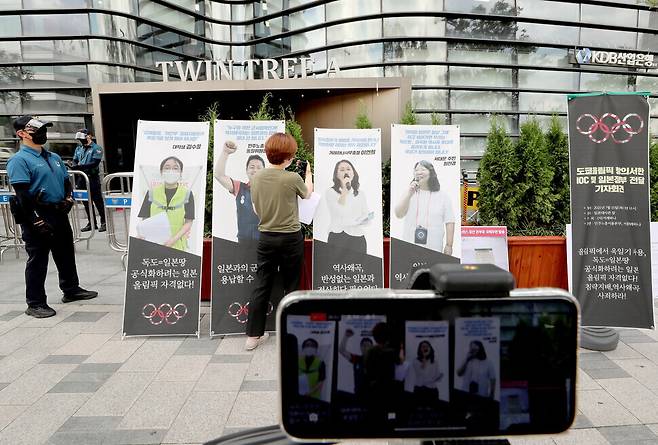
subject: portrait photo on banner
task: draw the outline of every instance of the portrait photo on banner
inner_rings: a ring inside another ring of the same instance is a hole
[[[140,121],[138,127],[133,189],[133,206],[131,214],[130,236],[196,255],[201,255],[204,223],[205,185],[206,162],[208,141],[208,123],[164,122]]]
[[[461,254],[461,212],[459,130],[457,126],[408,125],[392,125],[391,158],[391,237],[437,252],[459,258]]]
[[[314,239],[324,242],[338,250],[379,257],[383,257],[382,224],[381,148],[381,133],[379,129],[356,130],[352,129],[316,129],[314,178],[316,192],[322,196],[314,217]]]
[[[213,212],[212,231],[214,237],[243,244],[256,242],[259,237],[258,225],[259,220],[252,207],[250,184],[254,176],[269,165],[264,148],[264,144],[268,137],[274,133],[285,131],[285,121],[260,121],[218,120],[215,124],[213,187]]]

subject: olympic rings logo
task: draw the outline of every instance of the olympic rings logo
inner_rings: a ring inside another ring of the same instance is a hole
[[[170,304],[164,303],[158,307],[154,304],[147,304],[143,307],[142,316],[148,320],[153,325],[159,325],[163,323],[170,325],[174,325],[188,313],[188,310],[185,304],[179,303],[172,307]]]
[[[244,306],[237,302],[235,302],[228,306],[228,314],[242,324],[246,323],[248,319],[249,309],[249,303],[246,303]],[[268,305],[268,310],[266,315],[270,315],[273,311],[273,306],[271,302]]]
[[[616,115],[612,113],[605,113],[599,119],[596,115],[590,114],[584,114],[579,117],[576,122],[576,127],[579,133],[583,135],[588,136],[590,140],[598,144],[602,143],[610,139],[617,144],[623,144],[629,142],[633,136],[642,132],[644,125],[643,119],[637,113],[628,113],[622,120]],[[581,125],[586,125],[590,120],[591,122],[587,128],[581,128]],[[624,133],[618,134],[621,130]],[[637,129],[633,128],[637,125]]]

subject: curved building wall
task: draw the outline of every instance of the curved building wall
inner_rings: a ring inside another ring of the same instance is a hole
[[[583,0],[579,2],[544,0],[272,0],[261,1],[177,0],[0,0],[0,146],[12,144],[11,118],[24,113],[39,114],[58,122],[52,144],[71,144],[74,129],[91,125],[90,85],[99,82],[161,81],[161,70],[155,67],[155,61],[194,59],[234,59],[237,63],[249,58],[312,57],[318,72],[326,70],[328,57],[337,60],[343,77],[382,76],[404,76],[412,78],[414,107],[422,122],[430,122],[432,112],[444,122],[462,126],[462,165],[474,170],[483,151],[490,114],[499,114],[512,135],[532,115],[546,122],[554,112],[565,118],[566,106],[565,93],[592,91],[658,91],[658,71],[634,68],[573,65],[570,56],[576,48],[658,53],[658,12],[637,1]],[[653,134],[658,134],[658,111],[652,121]],[[649,100],[655,105],[656,94]]]

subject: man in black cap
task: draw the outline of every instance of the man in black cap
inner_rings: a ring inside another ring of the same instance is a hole
[[[21,225],[23,238],[28,256],[25,273],[27,310],[25,314],[38,318],[52,317],[56,314],[55,310],[48,306],[45,285],[49,256],[51,252],[59,273],[59,285],[64,294],[62,303],[95,298],[98,292],[84,290],[80,287],[76,268],[72,230],[67,215],[73,205],[72,190],[67,169],[60,156],[47,150],[43,146],[47,140],[47,128],[52,127],[52,123],[41,121],[30,116],[23,116],[13,121],[14,129],[21,142],[19,151],[8,161],[7,170],[9,180],[16,193],[15,200],[12,204],[12,210],[16,219]]]
[[[72,168],[83,172],[88,176],[90,193],[89,200],[85,206],[88,220],[88,225],[80,230],[83,232],[90,231],[92,218],[94,219],[94,227],[98,227],[95,221],[95,215],[91,200],[100,215],[101,224],[97,231],[102,232],[106,231],[105,211],[101,189],[99,165],[102,159],[102,147],[94,142],[90,133],[87,129],[81,129],[76,133],[75,137],[79,144],[75,150],[72,162]],[[78,184],[78,188],[85,188],[84,184]]]

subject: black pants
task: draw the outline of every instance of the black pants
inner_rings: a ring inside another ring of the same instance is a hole
[[[249,314],[247,324],[247,335],[254,337],[263,335],[265,328],[268,305],[272,287],[276,274],[280,272],[283,276],[284,294],[289,293],[298,289],[300,280],[300,274],[304,256],[304,239],[301,230],[297,232],[288,233],[263,232],[258,243],[257,256],[258,269],[256,285],[249,303]]]
[[[100,178],[97,176],[89,176],[89,182],[90,192],[89,201],[85,201],[85,209],[89,223],[91,224],[90,210],[92,215],[95,221],[95,213],[93,207],[95,204],[96,209],[100,215],[101,224],[105,224],[105,212],[103,198],[101,189]]]
[[[49,253],[52,253],[53,259],[58,270],[60,289],[65,293],[73,292],[79,288],[79,281],[76,266],[72,231],[67,215],[49,215],[47,221],[54,227],[54,234],[50,237],[45,237],[36,232],[29,224],[22,224],[22,237],[25,243],[25,248],[28,255],[25,272],[26,290],[26,301],[28,306],[35,307],[47,304],[47,299],[45,287],[49,258]]]
[[[367,246],[366,239],[364,235],[360,236],[355,236],[349,235],[344,232],[337,233],[333,232],[329,232],[328,237],[327,243],[337,248],[349,250],[358,252],[366,254],[367,250]]]

